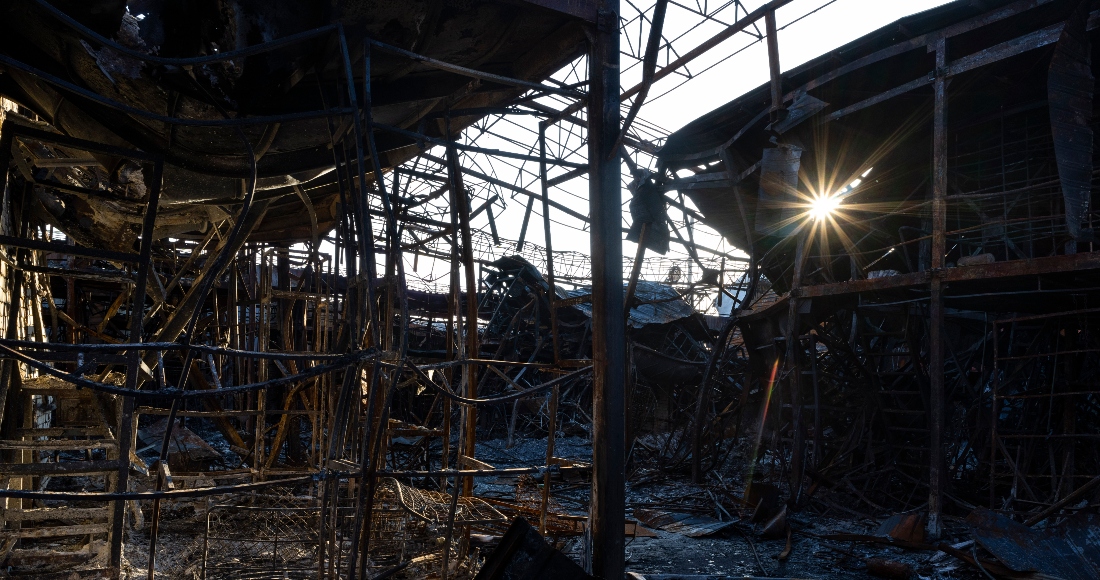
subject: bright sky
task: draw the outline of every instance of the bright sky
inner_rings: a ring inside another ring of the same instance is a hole
[[[671,133],[704,114],[768,81],[767,45],[743,34],[729,39],[689,65],[693,78],[685,82],[684,76],[672,75],[653,85],[640,118]],[[905,16],[947,3],[942,0],[795,0],[777,12],[781,71],[789,70]],[[673,39],[701,21],[701,17],[681,8],[694,4],[693,0],[672,1],[667,12],[664,37]],[[513,240],[518,238],[525,206],[511,200],[498,223],[501,236]],[[587,253],[589,246],[587,237],[568,227],[555,227],[553,231],[555,250],[573,250]],[[723,24],[708,22],[673,43],[683,53],[723,29]],[[574,180],[576,198],[558,196],[560,202],[587,214],[587,183],[582,180]],[[630,87],[641,80],[641,66],[628,67],[624,58],[623,87]],[[623,0],[623,17],[628,19],[637,13],[627,1]],[[764,4],[764,0],[746,0],[742,3],[750,10]],[[532,241],[542,244],[541,226],[537,228]],[[630,257],[636,249],[627,241],[623,252]],[[732,13],[723,13],[725,22],[732,21]],[[628,51],[628,40],[623,38],[623,49]],[[566,215],[561,220],[576,226]],[[540,224],[533,215],[531,227]],[[663,54],[659,67],[667,61]],[[782,28],[800,17],[798,22]],[[624,201],[630,193],[624,192]]]
[[[766,44],[742,32],[688,65],[691,77],[673,74],[655,84],[635,126],[652,138],[660,138],[769,80]],[[943,0],[795,0],[777,12],[781,71],[786,71],[908,15],[948,3]],[[659,68],[717,33],[736,19],[732,2],[707,6],[708,0],[670,0],[663,37],[672,50],[665,49],[658,62]],[[511,116],[490,126],[491,133],[466,132],[467,140],[478,145],[537,155],[537,134],[530,131],[535,119]],[[493,187],[475,192],[475,206],[494,195],[499,196],[494,205],[499,236],[506,240],[518,240],[528,197]],[[472,155],[463,159],[464,168],[473,166],[502,180],[538,192],[537,165],[529,162],[501,163],[500,159],[489,160]],[[629,24],[621,42],[623,51],[641,56],[648,33],[653,0],[622,0],[622,18]],[[560,210],[551,209],[554,250],[589,254],[589,235],[584,223]],[[587,215],[587,181],[581,177],[551,190],[551,199]],[[579,150],[571,155],[560,147],[548,154],[578,162],[586,153],[579,136],[564,134],[571,126],[562,122],[551,140]],[[405,268],[424,284],[445,283],[446,265],[420,256],[418,270],[413,274],[410,261]],[[703,225],[694,228],[694,242],[735,255],[740,253]],[[540,203],[535,203],[526,240],[535,244],[544,245]],[[641,78],[641,64],[623,56],[622,87],[634,86]],[[647,255],[647,275],[668,270],[669,262]],[[566,83],[583,80],[584,70],[554,75]],[[485,213],[473,220],[475,235],[489,230]],[[767,0],[742,0],[741,5],[751,12]],[[636,250],[633,243],[624,242],[624,259],[630,262]],[[674,245],[670,257],[686,263],[683,247]],[[493,248],[493,255],[510,254],[516,246]],[[567,172],[558,166],[550,172],[550,178]],[[467,184],[477,188],[477,179],[467,178]],[[624,205],[624,227],[630,218]],[[624,188],[624,203],[631,196]],[[564,103],[548,103],[560,109]],[[637,18],[641,8],[646,18]]]
[[[795,0],[777,11],[777,20],[781,71],[787,71],[906,16],[948,3],[942,0]],[[692,79],[677,90],[645,106],[645,119],[670,131],[674,131],[707,112],[768,81],[768,62],[765,42],[756,42],[739,54]],[[693,72],[700,71],[750,44],[751,39],[743,34],[730,39],[689,65]],[[665,26],[665,36],[694,24],[700,17],[670,5]],[[682,77],[671,76],[656,84],[650,94],[655,97],[682,81]],[[682,46],[690,47],[711,36],[714,32],[696,34]],[[628,73],[624,75],[624,86],[632,86],[641,76]],[[751,11],[766,2],[758,0],[742,2]],[[706,30],[717,31],[721,26],[713,26]],[[689,7],[692,0],[684,0]],[[799,22],[785,26],[799,18]]]

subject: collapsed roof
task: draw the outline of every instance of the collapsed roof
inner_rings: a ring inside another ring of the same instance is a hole
[[[396,129],[376,134],[381,166],[390,169],[415,155],[426,139],[458,131],[484,113],[461,111],[500,105],[530,88],[455,74],[402,50],[522,81],[540,81],[583,51],[582,19],[592,3],[571,3],[481,2],[456,6],[441,0],[413,2],[323,3],[229,1],[218,5],[115,0],[73,1],[18,0],[0,7],[0,91],[66,135],[121,147],[133,147],[166,159],[158,234],[200,234],[230,215],[243,198],[254,156],[257,198],[273,200],[251,239],[265,241],[310,238],[312,212],[322,233],[337,220],[338,185],[332,168],[343,160],[333,145],[354,130],[352,116],[337,114],[363,97],[364,71],[370,70],[373,122]],[[107,202],[72,189],[38,192],[53,223],[77,239],[112,247],[120,229],[140,223],[139,199],[152,180],[150,171],[120,157],[91,152],[58,150],[34,152],[46,159],[35,167],[63,182],[121,194]],[[99,168],[75,172],[73,161],[92,156]],[[455,119],[444,119],[443,110],[455,111]]]
[[[927,252],[916,243],[929,234],[928,218],[932,171],[933,84],[938,74],[949,75],[947,126],[954,142],[948,145],[949,194],[987,194],[992,186],[1032,187],[1032,200],[1003,209],[987,207],[1002,200],[978,198],[951,206],[949,218],[959,244],[946,259],[950,264],[971,254],[988,253],[997,261],[1061,253],[1066,240],[1085,240],[1079,211],[1067,218],[1065,208],[1079,206],[1070,187],[1062,192],[1057,179],[1069,163],[1084,166],[1086,184],[1092,166],[1091,145],[1071,158],[1051,144],[1071,142],[1069,134],[1052,136],[1049,117],[1059,101],[1058,92],[1085,95],[1084,111],[1092,107],[1093,77],[1056,73],[1052,59],[1057,50],[1073,50],[1071,57],[1096,63],[1098,46],[1084,33],[1078,43],[1060,42],[1080,3],[1073,1],[1023,2],[955,2],[900,20],[782,74],[783,111],[773,121],[769,85],[761,86],[705,115],[670,136],[660,159],[673,176],[663,187],[687,194],[712,226],[735,245],[751,251],[779,293],[790,287],[795,248],[791,234],[805,219],[813,196],[840,196],[839,234],[823,240],[820,253],[837,259],[818,265],[817,280],[838,282],[867,276],[870,271],[911,272],[927,269]],[[1018,132],[1021,159],[978,159],[982,140],[1000,136]],[[1044,237],[992,224],[1003,216],[1008,224],[1048,213],[1054,229]],[[1079,115],[1079,123],[1063,131],[1088,130],[1090,111]],[[945,63],[938,66],[932,44],[943,39]],[[1095,19],[1085,11],[1080,30],[1095,28]]]

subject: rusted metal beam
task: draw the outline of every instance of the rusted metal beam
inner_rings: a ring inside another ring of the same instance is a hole
[[[1057,42],[1065,23],[1057,23],[1029,33],[958,59],[938,65],[936,71],[932,71],[928,74],[833,112],[825,117],[823,121],[832,121],[878,104],[895,97],[934,83],[937,76],[948,77],[955,76],[1033,50],[1047,46]],[[1093,30],[1098,26],[1097,13],[1093,13],[1088,24],[1088,29]]]
[[[629,318],[629,312],[633,303],[642,264],[644,259],[646,248],[645,244],[647,232],[650,225],[649,223],[643,223],[639,235],[637,243],[636,254],[633,262],[624,300],[625,315]]]
[[[783,106],[782,91],[782,79],[780,69],[779,53],[775,15],[775,9],[765,12],[765,19],[770,78],[771,105],[770,110],[774,117]]]
[[[738,33],[744,30],[768,14],[773,14],[778,9],[788,4],[794,0],[773,0],[767,4],[747,14],[717,34],[686,53],[655,73],[652,82],[656,82],[666,77]],[[644,84],[640,83],[622,93],[620,100],[624,101],[642,90]]]
[[[943,38],[950,38],[985,26],[1016,15],[1041,5],[1047,4],[1055,0],[1024,0],[994,10],[973,18],[952,25],[899,43],[877,51],[831,71],[787,93],[784,97],[784,101],[793,100],[797,95],[811,90],[852,72],[894,56],[916,49],[934,45],[937,40]]]
[[[623,122],[620,133],[613,151],[617,153],[633,122],[645,100],[652,84],[656,69],[658,55],[662,38],[665,15],[667,10],[668,0],[657,0],[654,8],[654,12],[650,25],[650,33],[643,59],[642,86],[632,104],[626,118]]]
[[[579,18],[591,23],[596,22],[597,10],[600,4],[599,0],[522,0],[525,2],[553,10]]]
[[[541,162],[540,158],[535,156],[481,147],[450,141],[446,139],[432,137],[397,127],[381,124],[373,125],[378,129],[420,141],[424,141],[436,145],[447,147],[453,147],[459,150],[483,154],[488,156],[508,158],[524,161]],[[550,159],[549,162],[560,166],[586,170],[588,166],[584,164],[557,159]]]
[[[530,219],[533,209],[535,198],[533,197],[529,197],[527,203],[518,238],[516,245],[516,251],[522,251],[524,246]]]
[[[622,247],[621,162],[615,145],[620,132],[619,88],[620,84],[619,51],[618,0],[604,0],[589,57],[589,160],[591,167],[589,190],[593,310],[592,322],[593,400],[593,471],[589,517],[590,528],[589,571],[598,578],[616,579],[624,576],[625,479],[625,321],[623,299]]]
[[[0,473],[9,476],[62,476],[110,473],[119,469],[120,461],[116,460],[94,460],[90,461],[70,461],[43,463],[8,463],[0,464]],[[129,461],[122,462],[128,470]]]
[[[1100,269],[1100,253],[1082,253],[1081,254],[1052,256],[1004,262],[947,268],[942,271],[942,278],[945,283],[1031,276],[1052,273]],[[857,280],[828,284],[805,286],[799,290],[803,297],[833,296],[883,291],[911,287],[917,287],[929,285],[932,277],[930,272],[916,272],[881,278]]]
[[[549,410],[549,427],[546,454],[546,465],[552,465],[555,451],[555,442],[557,427],[557,421],[558,407],[560,394],[558,386],[554,386],[550,395]],[[548,471],[544,474],[542,494],[540,505],[540,518],[539,529],[542,534],[546,535],[548,509],[551,484],[551,473]]]
[[[141,260],[139,255],[131,253],[73,246],[61,243],[21,238],[13,236],[0,235],[0,245],[67,255],[74,255],[117,262],[132,263],[137,263]]]
[[[535,199],[541,199],[541,195],[522,188],[485,174],[470,168],[464,167],[460,169],[463,173],[497,186],[507,190],[522,194]],[[587,223],[590,218],[576,211],[553,200],[549,200],[549,204],[556,209],[581,221]],[[421,156],[430,160],[445,164],[447,163],[442,159],[426,153]]]
[[[373,46],[385,52],[417,61],[429,67],[488,82],[551,94],[577,98],[583,96],[578,91],[502,76],[448,63],[372,39],[366,40]]]
[[[803,299],[796,290],[802,285],[807,254],[807,247],[814,230],[808,229],[797,234],[791,285],[791,297],[788,302],[787,327],[785,336],[786,346],[784,365],[788,378],[789,393],[792,415],[792,449],[790,461],[790,500],[793,506],[800,504],[805,471],[804,462],[805,440],[802,422],[801,363],[800,312]]]
[[[589,169],[587,165],[582,168],[575,169],[548,180],[548,186],[552,187],[559,185],[577,177],[588,174]]]

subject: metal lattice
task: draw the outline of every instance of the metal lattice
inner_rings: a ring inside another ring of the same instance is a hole
[[[206,531],[203,548],[203,578],[244,578],[266,573],[286,573],[295,578],[315,575],[318,567],[317,557],[321,512],[321,506],[316,499],[287,494],[258,496],[248,505],[214,505],[208,510]]]
[[[430,524],[447,525],[452,497],[444,493],[420,489],[404,485],[394,479],[385,479],[381,487],[392,489],[402,506],[415,517]],[[495,508],[480,498],[472,497],[458,497],[454,521],[456,525],[470,525],[507,521],[506,517]]]

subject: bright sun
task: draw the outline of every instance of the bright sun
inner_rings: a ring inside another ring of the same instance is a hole
[[[819,194],[815,193],[810,201],[809,206],[808,215],[815,220],[823,220],[834,214],[841,204],[843,198],[862,184],[864,179],[872,172],[873,167],[867,169],[860,176],[838,191],[832,194]]]
[[[821,220],[831,215],[840,205],[840,200],[839,196],[833,195],[822,195],[814,197],[810,204],[809,214],[816,220]]]

